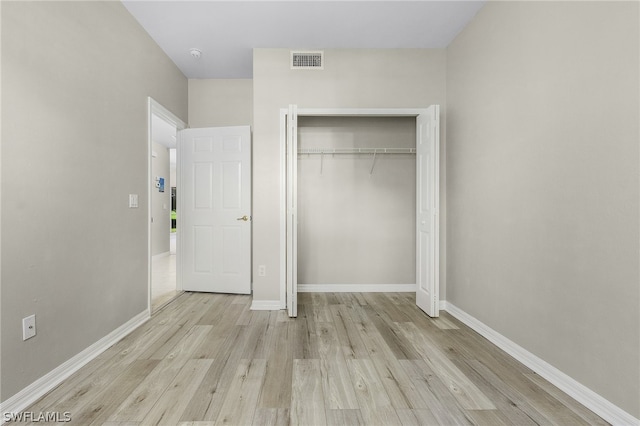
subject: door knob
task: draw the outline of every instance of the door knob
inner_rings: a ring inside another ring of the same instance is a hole
[[[250,220],[250,217],[246,215],[243,216],[236,219],[239,221],[245,221],[245,222]]]

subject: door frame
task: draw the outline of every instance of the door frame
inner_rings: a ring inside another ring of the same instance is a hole
[[[287,197],[287,124],[288,108],[281,108],[280,113],[280,237],[280,309],[287,309]],[[393,108],[389,109],[367,108],[297,108],[297,117],[412,117],[416,117],[429,114],[428,108],[411,108],[403,109]],[[439,275],[439,253],[440,249],[439,226],[440,173],[439,168],[440,159],[439,155],[440,145],[439,140],[434,147],[436,157],[435,166],[434,181],[435,230],[434,237],[436,250],[434,264],[434,283],[436,299],[435,304],[435,312],[439,312],[439,288],[440,284]],[[416,145],[420,135],[416,131]]]
[[[152,132],[152,118],[154,114],[163,120],[176,127],[176,132],[184,129],[188,126],[182,120],[158,102],[151,97],[148,97],[147,108],[147,201],[147,267],[148,303],[147,310],[150,317],[152,313],[152,306],[151,302],[152,298],[152,233],[151,225],[152,207],[151,201],[152,193],[152,188],[154,184],[154,178],[152,175],[152,153],[153,149]],[[179,262],[180,244],[179,235],[176,233],[176,269],[179,270]],[[180,274],[176,273],[176,291],[182,291],[182,285]],[[181,180],[180,178],[179,159],[176,160],[176,174],[179,185]],[[180,220],[178,215],[177,223]]]

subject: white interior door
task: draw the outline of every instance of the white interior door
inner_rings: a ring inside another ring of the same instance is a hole
[[[246,294],[251,293],[251,135],[249,126],[187,129],[179,132],[178,157],[181,168],[181,187],[177,194],[181,207],[178,211],[178,235],[181,248],[178,260],[184,291],[195,291]]]
[[[287,206],[286,210],[287,220],[287,227],[286,231],[287,239],[286,249],[287,275],[286,279],[287,285],[287,303],[288,313],[290,317],[297,317],[297,295],[298,291],[297,286],[297,151],[297,107],[290,104],[287,115],[286,135],[287,189]]]
[[[433,105],[428,108],[426,112],[417,116],[416,165],[417,191],[416,206],[417,210],[416,217],[416,278],[417,282],[416,297],[416,304],[431,317],[439,317],[439,152],[439,106]]]

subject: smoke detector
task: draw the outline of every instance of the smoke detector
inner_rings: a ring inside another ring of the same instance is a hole
[[[196,48],[191,48],[189,51],[189,52],[193,58],[198,59],[200,58],[202,53],[201,50],[200,50]]]

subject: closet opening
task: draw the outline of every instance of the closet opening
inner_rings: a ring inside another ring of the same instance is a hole
[[[439,109],[437,105],[417,110],[349,110],[299,109],[293,104],[281,111],[281,154],[284,161],[281,171],[281,197],[283,201],[281,215],[281,304],[288,309],[290,317],[297,316],[297,291],[416,291],[416,304],[430,316],[438,316],[439,208]]]
[[[298,120],[297,196],[298,200],[298,236],[297,275],[299,292],[380,292],[415,291],[415,253],[416,177],[415,158],[416,126],[414,117],[301,116]]]

